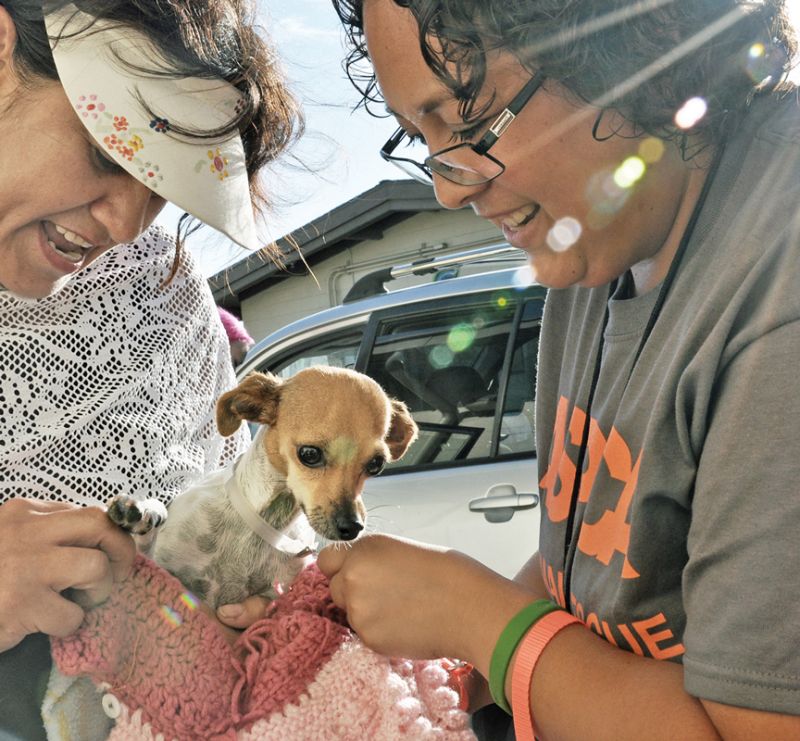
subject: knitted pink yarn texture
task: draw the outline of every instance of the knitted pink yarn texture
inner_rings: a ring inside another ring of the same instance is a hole
[[[343,612],[331,602],[326,579],[314,565],[302,571],[289,590],[271,605],[266,617],[246,630],[232,648],[175,578],[142,556],[137,557],[131,577],[116,587],[108,602],[90,612],[77,634],[65,639],[51,639],[54,662],[63,674],[86,673],[96,682],[106,682],[123,707],[111,739],[153,739],[158,734],[184,741],[203,739],[275,739],[281,741],[316,741],[320,739],[431,739],[457,741],[475,738],[467,728],[467,715],[458,710],[457,694],[447,687],[447,672],[436,662],[389,660],[365,648],[347,627]]]
[[[94,681],[108,683],[119,700],[129,707],[142,709],[144,721],[157,731],[184,741],[225,735],[296,700],[329,657],[350,634],[338,609],[323,596],[327,593],[326,579],[315,567],[303,571],[289,591],[275,602],[270,616],[252,625],[231,648],[208,617],[196,608],[194,598],[186,592],[178,580],[140,555],[129,578],[117,586],[108,601],[88,614],[80,630],[70,638],[51,640],[53,660],[64,675],[89,674]]]

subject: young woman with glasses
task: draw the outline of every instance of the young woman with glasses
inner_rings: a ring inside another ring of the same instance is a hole
[[[438,200],[448,208],[470,207],[497,226],[511,244],[528,253],[534,278],[549,288],[541,336],[537,394],[537,444],[542,517],[541,538],[515,580],[506,580],[463,555],[381,536],[365,537],[346,550],[324,550],[319,561],[353,627],[370,646],[392,655],[457,657],[473,663],[471,711],[493,700],[512,715],[518,738],[607,739],[800,738],[800,658],[795,639],[800,617],[800,550],[793,546],[800,526],[800,459],[795,428],[800,406],[796,368],[800,353],[800,117],[796,89],[784,79],[795,44],[783,1],[714,0],[333,0],[352,44],[347,69],[368,105],[382,103],[400,126],[380,155],[434,186]],[[488,739],[506,738],[502,725],[479,713],[474,723]]]

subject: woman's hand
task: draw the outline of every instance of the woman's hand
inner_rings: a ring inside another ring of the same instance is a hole
[[[469,660],[485,677],[494,645],[503,627],[518,610],[532,599],[528,591],[495,573],[467,556],[454,551],[381,535],[361,537],[348,547],[329,546],[319,554],[318,566],[330,579],[332,596],[335,602],[346,610],[349,622],[366,645],[383,654],[413,658],[434,658],[444,656]]]
[[[78,507],[62,503],[37,501],[19,498],[10,500],[0,506],[0,652],[12,648],[28,634],[39,632],[61,637],[74,632],[81,624],[85,612],[79,605],[63,596],[64,591],[71,588],[85,605],[99,604],[109,596],[112,583],[124,579],[130,570],[136,551],[133,539],[110,521],[101,507]]]

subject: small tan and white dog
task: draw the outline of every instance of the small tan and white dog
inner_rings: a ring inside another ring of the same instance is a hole
[[[361,495],[366,479],[381,472],[385,462],[400,459],[417,436],[417,427],[404,403],[389,398],[373,379],[351,370],[320,366],[304,369],[285,381],[272,374],[252,373],[239,386],[218,399],[217,424],[222,435],[233,435],[244,419],[262,424],[250,447],[234,464],[209,476],[177,497],[166,510],[156,500],[138,501],[126,496],[114,497],[108,508],[110,518],[126,529],[139,535],[158,528],[151,552],[155,561],[175,575],[190,591],[213,606],[240,602],[251,594],[275,599],[275,584],[289,584],[311,556],[316,533],[331,541],[352,541],[363,530],[367,514]]]

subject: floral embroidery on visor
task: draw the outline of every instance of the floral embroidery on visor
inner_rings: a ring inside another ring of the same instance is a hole
[[[146,149],[147,141],[154,141],[153,137],[167,133],[171,128],[168,119],[161,117],[150,118],[147,128],[132,126],[128,116],[111,113],[95,94],[79,95],[74,107],[83,117],[95,120],[94,129],[95,134],[102,136],[102,141],[108,151],[113,153],[136,166],[138,178],[149,188],[157,190],[164,178],[158,165],[151,161],[147,161],[136,155]],[[230,158],[219,148],[207,150],[207,159],[199,161],[195,166],[195,172],[199,174],[205,168],[221,182],[230,176],[228,168]]]
[[[150,121],[149,125],[151,129],[158,133],[165,133],[170,130],[170,125],[168,120],[164,118],[160,117],[155,117]]]
[[[94,132],[100,135],[105,134],[101,140],[109,152],[116,152],[120,157],[137,166],[142,182],[150,188],[155,190],[163,179],[156,166],[137,157],[136,153],[146,148],[144,137],[152,135],[151,129],[162,134],[170,128],[167,119],[157,118],[150,122],[150,128],[132,126],[127,116],[112,114],[95,94],[78,95],[75,107],[85,119],[90,117],[96,121]]]
[[[74,107],[80,114],[84,118],[92,117],[93,119],[97,119],[100,113],[105,112],[105,106],[102,102],[98,102],[98,96],[94,94],[89,95],[82,95],[78,97]]]
[[[138,168],[142,182],[148,187],[152,189],[157,189],[158,184],[163,180],[163,176],[160,172],[159,166],[149,162],[145,162]]]
[[[209,168],[211,173],[217,176],[220,181],[222,181],[230,175],[227,169],[228,162],[228,158],[223,154],[219,148],[215,150],[208,150],[207,155],[211,162]],[[195,167],[196,171],[203,165],[202,161]]]

